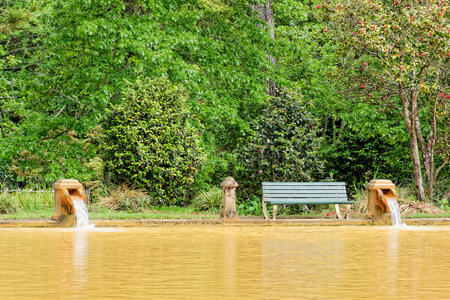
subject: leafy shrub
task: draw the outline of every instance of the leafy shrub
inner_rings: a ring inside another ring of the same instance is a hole
[[[101,197],[107,195],[107,187],[104,182],[104,163],[100,157],[96,156],[88,162],[84,164],[87,167],[92,170],[95,175],[95,177],[89,181],[82,182],[86,189],[86,193],[88,194],[88,201],[92,203],[98,202]]]
[[[220,210],[222,202],[222,190],[219,188],[213,186],[209,188],[209,189],[202,192],[194,198],[192,202],[192,206],[197,210],[204,211],[217,212]]]
[[[360,188],[355,184],[354,186],[353,184],[353,189],[351,195],[351,197],[355,202],[352,209],[360,213],[366,213],[368,209],[368,193],[366,189],[364,188]]]
[[[340,133],[336,138],[334,142],[330,136],[323,148],[322,152],[326,161],[325,166],[326,171],[333,176],[334,179],[352,184],[364,185],[373,178],[384,178],[391,179],[397,182],[407,183],[411,181],[411,176],[410,159],[408,151],[408,141],[403,134],[399,134],[397,130],[393,130],[385,127],[373,128],[361,128],[355,130],[349,125],[341,129]],[[378,130],[386,132],[384,137]]]
[[[217,185],[221,183],[223,179],[232,174],[230,168],[235,160],[235,156],[233,153],[216,151],[216,149],[212,150],[207,148],[209,147],[202,143],[202,149],[205,149],[206,155],[206,159],[204,163],[196,176],[195,181],[195,188],[196,194],[200,193],[211,188],[211,186]]]
[[[254,195],[250,197],[252,198],[246,200],[238,205],[237,208],[239,215],[253,215],[262,216],[263,214],[262,203],[260,198]],[[272,212],[272,206],[268,206],[268,213],[271,214]]]
[[[122,184],[116,188],[111,191],[108,197],[101,197],[98,205],[111,210],[129,210],[134,212],[138,212],[152,205],[152,200],[150,196],[142,190],[138,189],[131,189],[124,184]]]
[[[158,204],[170,205],[186,203],[191,195],[194,178],[200,165],[201,157],[198,138],[188,121],[189,115],[185,102],[187,97],[185,92],[163,79],[153,80],[139,79],[125,90],[121,104],[113,107],[111,112],[103,124],[104,136],[101,147],[101,154],[107,169],[111,174],[112,180],[117,183],[126,183],[146,190]]]
[[[283,90],[278,97],[272,98],[265,108],[260,116],[251,123],[251,133],[241,141],[237,149],[238,159],[235,176],[240,185],[239,190],[247,197],[260,191],[262,181],[308,181],[317,179],[316,176],[320,176],[320,172],[323,167],[323,163],[318,152],[321,140],[317,135],[317,121],[310,112],[311,103],[300,98],[300,96],[291,91]]]
[[[449,207],[450,193],[450,175],[449,168],[447,166],[447,170],[443,169],[434,184],[434,194],[433,199],[435,203],[441,206],[446,203],[447,203],[447,207]]]
[[[14,198],[10,197],[8,193],[6,192],[2,192],[0,195],[0,213],[5,214],[17,212],[20,209],[18,204],[15,200]]]
[[[12,191],[4,190],[0,195],[0,213],[12,213],[20,211],[31,211],[49,208],[53,206],[54,198],[53,194],[49,191],[38,192],[18,191]]]
[[[63,178],[75,178],[83,182],[91,180],[94,176],[94,172],[84,164],[96,153],[93,145],[88,143],[84,137],[79,137],[76,131],[69,131],[66,133],[61,133],[68,129],[62,125],[49,124],[53,121],[46,118],[37,118],[35,115],[30,117],[21,123],[22,129],[14,132],[8,137],[0,139],[0,177],[0,181],[11,188],[23,188],[28,185],[33,185],[44,186],[48,188],[57,180]],[[55,131],[62,134],[55,138],[47,139],[46,137],[54,134]],[[51,127],[58,126],[57,129]],[[35,130],[39,127],[39,131]]]

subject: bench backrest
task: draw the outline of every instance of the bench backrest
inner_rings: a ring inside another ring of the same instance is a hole
[[[344,182],[262,182],[263,197],[265,202],[269,202],[273,204],[309,204],[344,203],[348,202],[345,184]]]

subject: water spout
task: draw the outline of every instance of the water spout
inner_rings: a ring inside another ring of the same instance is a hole
[[[70,179],[60,179],[53,184],[53,188],[55,193],[55,212],[51,219],[56,221],[61,225],[67,227],[73,227],[75,226],[79,228],[89,224],[88,214],[86,206],[84,202],[86,201],[86,197],[83,186],[78,180]]]
[[[401,217],[399,207],[397,202],[395,198],[391,197],[387,197],[385,198],[389,208],[391,220],[393,226],[398,226],[402,225]]]
[[[89,225],[89,221],[88,210],[83,199],[75,196],[76,197],[72,197],[73,207],[74,205],[75,214],[77,222],[77,228],[81,228],[86,227]]]
[[[399,198],[395,185],[391,181],[387,180],[371,180],[366,186],[368,193],[368,217],[372,219],[379,224],[388,222],[389,218],[388,214],[390,213],[391,220],[393,225],[401,225],[401,219],[398,205],[397,200]]]

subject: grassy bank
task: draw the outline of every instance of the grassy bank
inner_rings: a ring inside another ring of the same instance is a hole
[[[195,211],[192,207],[173,207],[151,207],[141,212],[119,211],[112,210],[108,210],[103,208],[97,208],[89,213],[90,219],[102,219],[111,220],[115,219],[119,220],[124,219],[213,219],[219,216],[216,214]]]
[[[152,206],[140,196],[131,201],[130,195],[136,194],[128,192],[119,197],[98,203],[88,205],[90,220],[107,220],[160,219],[215,219],[219,217],[218,207],[220,207],[221,195],[220,191],[211,195],[205,193],[205,199],[195,200],[196,205],[183,207],[177,206]],[[0,219],[7,220],[42,220],[49,219],[53,214],[53,194],[49,192],[20,192],[0,192]],[[399,201],[403,219],[415,218],[450,218],[450,211],[447,205],[445,210],[426,203],[403,200]],[[333,206],[312,206],[309,211],[300,213],[290,208],[294,207],[288,205],[286,209],[279,208],[278,217],[283,218],[312,218],[335,219],[336,215]],[[247,205],[243,204],[238,205],[238,212],[241,217],[262,218],[262,210],[260,200],[253,202]],[[358,200],[356,205],[348,212],[351,219],[358,219],[365,218],[366,205],[363,200]],[[111,207],[130,207],[135,209],[124,208],[120,209],[105,208],[102,204]],[[211,211],[202,211],[201,208],[209,208]]]
[[[90,220],[123,220],[146,219],[215,219],[219,217],[218,213],[200,212],[196,211],[191,207],[152,207],[147,210],[141,212],[121,211],[108,210],[103,208],[91,207],[89,214]],[[0,219],[7,220],[36,220],[49,219],[53,214],[53,208],[46,208],[27,211],[20,211],[7,214],[0,214]],[[290,215],[280,214],[278,218],[302,218],[309,219],[313,218],[330,219],[335,219],[336,215],[329,210],[315,211],[307,213]],[[450,211],[446,211],[438,214],[415,213],[405,214],[401,215],[403,219],[424,218],[450,218]],[[350,214],[350,219],[356,219],[365,218],[365,214]],[[240,217],[246,217],[253,218],[257,217],[261,218],[263,215],[245,215],[241,214]]]
[[[211,219],[218,218],[218,214],[215,214],[203,212],[196,212],[192,207],[151,207],[142,212],[122,211],[109,210],[102,208],[90,207],[89,217],[91,220],[98,219],[108,220],[141,219]],[[24,220],[28,219],[32,220],[41,219],[49,219],[53,214],[53,208],[39,208],[41,209],[19,211],[6,214],[0,214],[0,219],[15,220]]]

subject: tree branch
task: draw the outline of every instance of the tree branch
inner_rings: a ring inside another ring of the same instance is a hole
[[[58,115],[62,113],[62,112],[66,107],[66,105],[64,105],[53,117],[54,120]]]
[[[444,160],[443,164],[442,164],[438,167],[434,173],[434,180],[436,180],[440,172],[449,162],[449,158],[447,156],[445,160]]]

